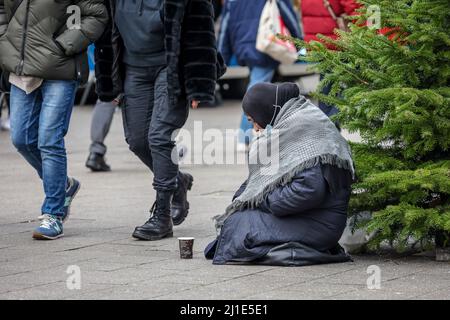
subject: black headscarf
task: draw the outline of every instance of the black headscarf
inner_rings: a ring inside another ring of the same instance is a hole
[[[297,85],[293,83],[283,83],[279,84],[265,83],[259,83],[250,88],[244,97],[243,102],[243,109],[245,114],[250,116],[258,125],[264,128],[268,125],[272,125],[276,117],[282,108],[290,99],[298,97],[300,93]]]

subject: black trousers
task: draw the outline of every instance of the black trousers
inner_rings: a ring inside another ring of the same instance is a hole
[[[126,140],[131,151],[135,153],[139,158],[154,174],[153,186],[156,191],[171,191],[176,190],[178,170],[176,146],[172,136],[174,132],[185,124],[189,111],[187,102],[180,101],[175,107],[169,101],[168,93],[167,72],[166,67],[162,66],[154,67],[136,67],[127,65],[124,87],[123,121]]]

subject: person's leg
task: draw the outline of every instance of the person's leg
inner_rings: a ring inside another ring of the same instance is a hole
[[[266,82],[271,82],[275,72],[276,71],[272,68],[256,66],[251,68],[250,77],[250,81],[247,90],[256,84]],[[240,144],[244,144],[248,145],[251,141],[253,137],[253,126],[248,120],[246,115],[242,113],[239,136],[238,137],[238,141]]]
[[[172,159],[172,153],[176,146],[173,136],[174,131],[181,128],[184,124],[188,115],[188,109],[187,102],[180,102],[185,105],[179,105],[175,108],[169,105],[169,99],[167,87],[167,73],[166,68],[157,70],[154,91],[154,99],[153,115],[151,121],[148,139],[153,160],[154,174],[154,179],[153,186],[156,191],[168,191],[172,192],[176,190],[177,186],[178,166],[177,159]]]
[[[180,101],[177,106],[172,106],[169,101],[166,68],[153,68],[155,78],[153,111],[148,136],[148,141],[153,158],[154,188],[157,192],[156,202],[152,211],[153,215],[144,225],[136,228],[133,234],[134,237],[141,240],[158,240],[167,237],[173,236],[173,225],[171,215],[171,207],[172,197],[177,187],[177,178],[179,174],[177,161],[171,157],[176,146],[173,137],[174,131],[182,127],[187,119],[189,109],[188,108],[187,102]]]
[[[112,123],[115,110],[115,105],[111,102],[103,102],[98,100],[95,106],[93,111],[93,115],[91,125],[91,139],[92,143],[90,147],[90,152],[95,153],[101,155],[105,155],[107,151],[107,148],[104,143],[105,139],[109,132]]]
[[[110,171],[110,167],[106,164],[104,156],[106,155],[107,148],[104,142],[109,131],[112,123],[115,110],[115,105],[111,102],[103,102],[98,100],[94,108],[91,126],[91,138],[90,155],[85,165],[93,171]]]
[[[40,90],[42,94],[42,104],[39,123],[39,136],[38,147],[41,153],[43,173],[43,181],[46,197],[42,209],[42,213],[62,218],[64,217],[64,210],[66,194],[66,188],[68,184],[67,175],[67,159],[64,138],[67,133],[74,103],[75,96],[78,85],[77,81],[47,81],[43,82]]]
[[[10,108],[11,130],[11,136],[12,142],[18,151],[25,159],[36,171],[40,178],[42,179],[42,164],[41,153],[38,148],[38,131],[42,100],[42,96],[39,89],[28,95],[22,90],[13,85],[11,87]]]
[[[125,137],[130,149],[149,169],[153,171],[153,160],[148,141],[148,135],[152,113],[154,94],[154,79],[149,78],[148,68],[133,67],[127,66],[124,88],[125,97],[124,104],[122,109]]]

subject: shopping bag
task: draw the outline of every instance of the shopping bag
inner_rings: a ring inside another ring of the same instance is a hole
[[[265,5],[261,15],[257,38],[256,45],[257,50],[266,54],[278,61],[284,64],[292,64],[298,60],[298,54],[295,45],[288,41],[278,38],[278,35],[289,36],[291,35],[284,22],[280,13],[276,0],[268,0]]]

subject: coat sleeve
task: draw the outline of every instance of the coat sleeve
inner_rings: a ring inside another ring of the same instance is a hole
[[[196,100],[200,102],[214,102],[214,98],[217,78],[220,73],[217,71],[217,50],[214,26],[214,12],[211,0],[190,0],[187,9],[183,26],[184,29],[182,43],[182,57],[184,72],[184,82],[186,94],[189,101]]]
[[[303,32],[300,23],[300,19],[296,12],[295,11],[290,0],[278,0],[278,4],[280,11],[280,13],[287,28],[290,32],[293,37],[302,39],[303,37]]]
[[[85,50],[88,46],[99,38],[103,33],[108,21],[108,16],[106,8],[102,0],[79,0],[74,3],[80,9],[81,17],[81,24],[79,28],[69,29],[56,38],[56,42],[64,49],[66,55],[69,56],[80,53]]]
[[[7,28],[8,22],[6,13],[3,0],[0,0],[0,37],[5,33]]]
[[[327,188],[325,180],[320,166],[318,166],[299,173],[290,183],[282,187],[276,189],[268,195],[260,206],[261,209],[276,216],[284,216],[297,214],[319,207],[325,197]]]
[[[223,8],[222,17],[219,35],[218,48],[219,51],[222,55],[226,64],[230,64],[229,63],[233,54],[231,45],[230,32],[229,28],[230,14],[229,3],[230,2],[226,1]]]

